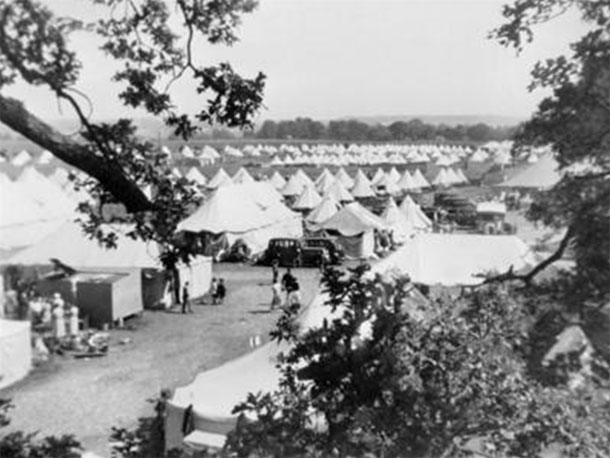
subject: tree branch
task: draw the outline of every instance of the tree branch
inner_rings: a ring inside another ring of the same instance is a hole
[[[28,111],[21,102],[15,99],[6,97],[0,94],[0,121],[4,124],[38,145],[48,150],[56,157],[97,179],[108,192],[125,205],[128,212],[136,212],[152,210],[153,205],[139,187],[127,178],[120,167],[95,155],[86,145],[79,143],[60,133]]]
[[[525,274],[515,274],[512,265],[508,270],[508,271],[499,275],[488,277],[483,281],[482,285],[491,283],[495,283],[514,280],[518,280],[523,282],[529,286],[535,277],[542,271],[555,262],[561,259],[571,240],[574,235],[574,230],[573,225],[570,225],[559,245],[556,251],[535,266],[532,270]]]

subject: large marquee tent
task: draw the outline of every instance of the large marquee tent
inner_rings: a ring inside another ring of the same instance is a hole
[[[191,215],[179,224],[177,230],[195,233],[208,233],[225,236],[229,245],[233,245],[238,239],[243,240],[253,253],[263,252],[271,238],[282,237],[302,237],[302,219],[299,214],[288,209],[282,202],[282,198],[271,184],[267,182],[253,182],[249,183],[222,186]]]

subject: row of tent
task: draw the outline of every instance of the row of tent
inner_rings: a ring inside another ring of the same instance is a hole
[[[370,180],[362,170],[358,169],[353,179],[344,168],[340,168],[334,176],[326,167],[314,181],[304,172],[299,168],[287,179],[276,170],[267,180],[284,196],[299,196],[308,186],[316,189],[313,191],[325,196],[330,190],[337,201],[349,201],[354,199],[373,196],[380,192],[386,194],[397,194],[404,191],[416,191],[434,186],[443,187],[469,183],[468,179],[460,168],[446,167],[439,168],[436,175],[429,182],[418,168],[412,173],[406,168],[401,175],[394,166],[386,173],[379,167]],[[232,177],[221,167],[209,181],[197,167],[192,167],[183,174],[176,167],[171,172],[177,177],[183,177],[200,186],[210,189],[216,189],[224,185],[251,183],[256,181],[245,167],[241,167]]]
[[[340,144],[283,144],[278,146],[266,144],[235,146],[227,145],[221,148],[204,145],[200,147],[185,145],[174,151],[167,145],[161,146],[161,152],[171,158],[197,159],[201,165],[210,165],[223,158],[234,158],[272,156],[271,161],[267,163],[272,166],[299,165],[368,165],[385,163],[398,164],[421,163],[435,163],[441,166],[450,166],[461,162],[474,163],[489,162],[504,165],[510,164],[512,160],[511,155],[512,142],[490,142],[477,148],[461,145],[435,144],[361,144],[353,143],[348,145]],[[22,167],[29,164],[48,165],[57,161],[47,149],[36,155],[23,149],[8,159],[11,164],[17,167]],[[548,149],[538,148],[530,151],[526,157],[528,163],[535,163],[540,156],[549,153]],[[7,160],[0,155],[0,162]]]
[[[230,247],[238,240],[246,244],[252,254],[263,252],[271,238],[286,237],[297,238],[303,235],[303,214],[290,209],[285,205],[283,196],[268,182],[251,182],[238,184],[230,184],[217,188],[203,204],[200,208],[178,225],[178,231],[194,233],[210,233],[218,236],[222,235]],[[306,212],[305,223],[310,231],[326,231],[338,236],[349,257],[365,258],[373,256],[376,231],[391,230],[397,242],[404,241],[417,232],[432,230],[432,223],[417,204],[408,195],[403,201],[399,208],[391,197],[382,216],[377,216],[357,202],[351,202],[328,195],[318,200],[312,200]],[[313,187],[308,186],[304,189],[313,191]]]

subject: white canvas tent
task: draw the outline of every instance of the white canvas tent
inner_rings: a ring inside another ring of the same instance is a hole
[[[421,209],[420,206],[415,203],[411,197],[407,195],[401,204],[399,208],[404,214],[411,227],[417,232],[423,232],[430,231],[433,225],[432,222]]]
[[[276,170],[268,181],[278,190],[282,189],[286,184],[286,181],[278,171]]]
[[[355,183],[351,191],[352,196],[355,198],[362,198],[371,197],[375,195],[375,193],[368,178],[360,171],[356,176]]]
[[[381,262],[380,268],[391,266],[409,274],[413,282],[429,285],[460,286],[471,286],[479,284],[484,280],[480,275],[492,273],[503,273],[512,267],[516,272],[535,264],[536,260],[532,252],[522,240],[512,235],[433,234],[421,234],[416,235],[397,251]]]
[[[306,218],[307,222],[315,225],[323,222],[327,220],[334,215],[338,211],[340,207],[339,203],[335,201],[332,197],[326,197],[323,198],[319,204],[310,212]]]
[[[397,206],[393,198],[390,198],[387,205],[382,214],[382,217],[386,222],[390,230],[392,231],[394,240],[398,243],[403,243],[410,237],[415,234],[416,231],[414,227],[407,218],[404,212],[401,211]]]
[[[339,236],[337,240],[343,248],[347,257],[354,258],[369,258],[374,256],[375,243],[374,230],[383,230],[388,228],[387,223],[381,218],[372,213],[357,202],[354,202],[346,205],[330,218],[316,226],[321,230],[336,232]]]
[[[12,250],[28,246],[38,241],[56,230],[69,218],[64,209],[49,208],[48,204],[53,204],[43,201],[40,195],[37,201],[22,185],[11,181],[8,177],[0,174],[0,250]]]
[[[195,167],[191,167],[185,176],[188,180],[192,181],[198,185],[203,186],[205,186],[207,182],[207,178],[196,168]]]
[[[294,204],[292,208],[296,210],[310,210],[316,207],[321,201],[322,199],[313,186],[305,186]]]
[[[197,233],[202,232],[208,232],[214,234],[224,234],[230,246],[238,239],[242,239],[255,254],[264,250],[268,243],[269,239],[277,237],[300,237],[302,233],[302,219],[300,215],[288,209],[281,201],[281,197],[273,187],[268,182],[255,182],[247,184],[237,184],[221,187],[190,216],[180,223],[177,230]]]
[[[0,389],[5,388],[26,376],[30,369],[32,357],[30,323],[29,321],[18,321],[8,320],[0,318]]]
[[[116,249],[107,249],[101,246],[98,242],[87,237],[80,226],[72,222],[67,222],[60,226],[54,231],[30,246],[18,252],[2,263],[6,265],[39,266],[50,266],[53,258],[77,270],[122,272],[149,271],[162,272],[163,268],[159,260],[160,250],[159,246],[155,243],[132,239],[125,234],[132,228],[127,225],[113,225],[112,228],[118,236]],[[178,269],[181,280],[189,280],[191,297],[200,297],[208,291],[211,280],[211,259],[203,256],[196,256],[189,265],[179,264]]]
[[[233,182],[237,184],[251,183],[255,181],[254,179],[247,170],[246,168],[242,167],[240,167],[238,171],[235,174],[232,179]]]
[[[211,180],[207,184],[208,189],[215,189],[232,184],[232,179],[223,168],[220,168]]]
[[[354,200],[354,198],[341,182],[342,181],[337,180],[326,190],[325,196],[332,197],[335,201],[340,202],[350,202]]]

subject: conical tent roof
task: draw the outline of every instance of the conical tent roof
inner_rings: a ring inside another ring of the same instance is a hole
[[[38,158],[37,161],[38,164],[45,165],[49,164],[53,161],[54,157],[52,153],[46,149],[42,151],[42,152]]]
[[[419,231],[429,231],[432,227],[432,222],[425,214],[417,204],[413,201],[411,197],[407,195],[401,204],[399,208],[405,215],[408,221],[414,230]]]
[[[400,189],[405,190],[414,190],[419,189],[419,187],[414,178],[409,172],[406,168],[404,172],[397,184]]]
[[[328,196],[323,198],[319,204],[310,212],[305,220],[311,223],[318,224],[323,222],[327,220],[335,214],[339,210],[340,206],[332,197]]]
[[[371,182],[366,175],[362,170],[363,169],[358,169],[356,175],[355,181],[359,180],[364,182],[371,186]]]
[[[284,165],[284,161],[278,156],[274,156],[270,163],[271,166],[280,166]]]
[[[324,196],[330,196],[335,200],[339,202],[349,202],[354,200],[353,196],[349,192],[339,180],[336,180],[328,189]]]
[[[220,168],[213,178],[208,182],[207,187],[211,189],[214,189],[231,184],[232,184],[232,180],[230,176],[226,172],[223,168]]]
[[[470,162],[483,162],[487,160],[489,156],[488,155],[484,150],[480,149],[478,149],[470,156],[469,161]]]
[[[239,186],[233,185],[219,187],[207,201],[189,217],[179,223],[177,230],[192,232],[210,232],[216,234],[227,232],[246,232],[263,227],[270,224],[269,220],[254,199],[249,195],[243,192]]]
[[[12,165],[19,167],[21,167],[28,163],[32,160],[32,156],[26,149],[22,150],[16,155],[10,161]]]
[[[389,175],[390,174],[385,174],[375,183],[375,187],[379,189],[381,188],[389,194],[396,194],[400,192],[400,189],[396,183]]]
[[[308,185],[315,186],[315,184],[307,174],[302,171],[303,170],[299,168],[295,173],[296,176],[298,181],[300,182],[304,185]]]
[[[330,173],[320,177],[316,182],[316,188],[321,194],[325,194],[328,190],[337,180]]]
[[[432,184],[439,187],[450,186],[453,182],[447,173],[447,169],[445,168],[441,168],[438,172],[435,178],[433,179]]]
[[[386,222],[356,202],[354,202],[346,205],[333,216],[319,225],[320,229],[334,230],[347,237],[358,235],[364,232],[375,229],[382,230],[387,228]]]
[[[375,193],[369,181],[365,175],[360,171],[356,176],[354,187],[352,188],[351,193],[354,198],[360,198],[371,197],[375,195]]]
[[[380,168],[378,168],[375,173],[371,181],[372,186],[376,186],[378,181],[382,179],[385,175],[385,172]]]
[[[461,178],[459,177],[453,168],[449,167],[446,172],[446,176],[448,180],[451,184],[458,184],[462,182]]]
[[[464,173],[461,168],[458,168],[456,172],[456,176],[459,178],[461,183],[468,183],[469,181],[465,174]]]
[[[196,168],[195,167],[191,167],[187,173],[186,172],[185,178],[196,183],[197,184],[202,186],[206,185],[207,181],[206,177]]]
[[[195,156],[193,150],[187,145],[185,145],[181,148],[180,153],[183,157],[190,158],[194,158]]]
[[[313,186],[304,186],[304,187],[301,193],[293,206],[294,209],[301,210],[310,210],[316,207],[322,200],[321,196],[317,192]]]
[[[293,174],[289,179],[285,186],[281,189],[280,193],[284,196],[293,196],[300,195],[303,189],[307,184],[303,182],[303,181],[297,174]]]
[[[233,182],[237,184],[246,183],[250,183],[255,181],[253,177],[250,174],[244,167],[240,167],[240,168],[235,174],[232,179]]]
[[[275,188],[276,189],[281,189],[286,185],[286,181],[278,171],[276,169],[273,174],[269,180],[269,181]]]
[[[353,187],[354,183],[353,179],[352,179],[342,166],[338,171],[335,177],[336,179],[337,180],[341,182],[346,189],[350,189]]]
[[[408,220],[405,214],[398,207],[393,198],[390,198],[386,207],[381,217],[385,220],[393,234],[396,241],[401,242],[405,241],[405,240],[416,232],[412,224]]]
[[[414,181],[418,184],[420,188],[426,188],[430,187],[430,184],[423,175],[420,169],[416,169],[416,170],[413,175]]]
[[[316,188],[317,187],[323,182],[328,181],[332,182],[335,180],[335,176],[326,168],[324,168],[322,172],[315,181]]]
[[[395,167],[392,167],[390,171],[387,173],[388,177],[396,183],[400,180],[401,177],[399,173]]]

